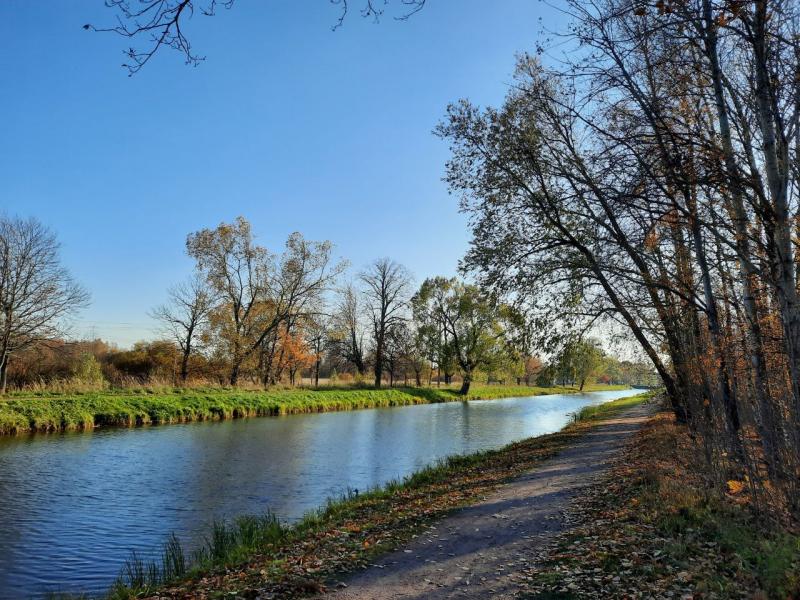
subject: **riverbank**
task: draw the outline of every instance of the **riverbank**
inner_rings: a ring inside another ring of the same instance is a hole
[[[526,571],[520,600],[577,600],[581,598],[712,599],[749,598],[759,600],[800,598],[800,527],[785,514],[770,515],[771,527],[756,517],[745,481],[730,481],[714,485],[700,456],[702,451],[686,427],[676,423],[673,414],[661,413],[649,421],[602,480],[582,494],[565,515],[576,525],[540,558],[540,564]]]
[[[27,397],[16,395],[0,400],[0,434],[13,434],[91,429],[101,427],[177,423],[181,422],[362,409],[478,399],[489,399],[579,392],[575,387],[473,386],[468,396],[461,396],[456,388],[421,387],[369,388],[341,388],[297,389],[270,391],[218,390],[195,390],[92,392],[73,394],[53,394]],[[586,385],[584,391],[627,389],[627,386]]]
[[[240,519],[232,523],[215,525],[206,537],[206,546],[187,559],[174,540],[165,545],[163,554],[154,565],[147,561],[132,561],[123,574],[124,586],[113,591],[111,598],[147,597],[157,591],[161,598],[217,597],[234,591],[244,597],[260,595],[265,598],[294,597],[331,586],[342,573],[361,569],[373,563],[379,555],[406,543],[433,521],[445,517],[452,511],[478,502],[498,486],[528,471],[573,443],[600,421],[639,404],[653,394],[643,394],[603,404],[601,410],[583,410],[575,422],[557,433],[533,438],[492,451],[454,457],[416,473],[402,482],[393,482],[381,488],[330,502],[325,509],[310,515],[292,527],[283,527],[270,518]],[[180,584],[162,586],[162,579],[178,579]]]

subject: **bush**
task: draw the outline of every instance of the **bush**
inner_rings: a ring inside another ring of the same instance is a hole
[[[93,354],[84,351],[81,356],[71,382],[77,389],[105,389],[109,386],[104,376],[101,363],[97,360]]]

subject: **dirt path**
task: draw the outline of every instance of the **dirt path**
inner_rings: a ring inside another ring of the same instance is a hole
[[[597,426],[574,446],[503,487],[480,503],[462,510],[438,522],[405,546],[390,554],[383,556],[379,564],[346,580],[346,587],[317,598],[328,600],[375,600],[406,599],[410,600],[512,598],[528,568],[562,527],[562,513],[573,497],[592,482],[621,450],[630,437],[655,409],[646,405],[638,405]]]

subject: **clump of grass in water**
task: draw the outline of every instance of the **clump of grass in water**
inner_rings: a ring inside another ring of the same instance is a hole
[[[276,543],[284,536],[285,530],[271,511],[261,515],[238,517],[232,521],[216,520],[212,523],[210,534],[204,538],[203,545],[187,556],[179,539],[172,533],[164,543],[159,557],[143,557],[134,551],[125,563],[117,580],[110,590],[109,597],[115,600],[128,600],[144,593],[150,593],[167,584],[179,581],[195,572],[216,568],[239,560],[248,554]]]
[[[186,574],[187,567],[186,562],[186,557],[180,542],[173,532],[164,544],[162,554],[161,567],[161,578],[166,581],[170,581],[178,579]]]

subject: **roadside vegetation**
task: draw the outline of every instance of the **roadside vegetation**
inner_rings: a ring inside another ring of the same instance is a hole
[[[777,521],[769,524],[755,516],[752,506],[756,503],[744,481],[732,480],[721,486],[711,484],[697,455],[703,451],[685,426],[676,423],[674,416],[663,412],[650,420],[608,474],[570,508],[569,514],[578,517],[579,526],[567,532],[551,552],[549,562],[527,573],[533,579],[522,599],[533,600],[646,597],[651,598],[783,599],[800,597],[800,534],[787,513],[769,516]]]
[[[18,394],[0,401],[0,434],[78,430],[99,427],[176,423],[180,422],[294,414],[385,407],[475,399],[488,399],[578,392],[576,387],[476,386],[465,396],[457,388],[418,387],[369,388],[323,387],[315,389],[295,388],[271,391],[209,388],[203,389],[122,390],[78,393],[41,392],[37,395]],[[596,384],[585,387],[583,391],[623,389],[627,387]]]
[[[476,502],[500,484],[525,472],[570,444],[600,421],[600,415],[583,414],[561,431],[511,444],[501,449],[447,458],[408,477],[362,493],[354,491],[341,498],[329,500],[326,506],[292,526],[283,526],[270,514],[240,517],[232,521],[212,523],[200,548],[193,551],[184,550],[174,535],[167,538],[160,552],[148,557],[132,556],[121,571],[120,579],[108,594],[114,600],[156,597],[178,598],[252,596],[269,593],[271,597],[296,597],[337,585],[337,578],[347,572],[368,566],[378,555],[401,546],[424,528],[454,510]],[[653,391],[605,404],[601,416],[606,418],[634,405],[653,398]]]

